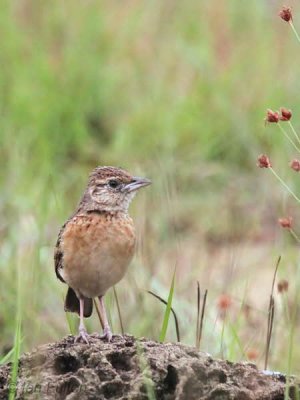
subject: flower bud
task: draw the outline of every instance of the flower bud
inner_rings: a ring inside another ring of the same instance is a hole
[[[269,158],[267,157],[268,156],[263,154],[258,157],[257,167],[258,166],[260,168],[267,168],[271,167],[271,164]]]
[[[278,15],[279,15],[281,19],[287,22],[293,21],[292,20],[292,11],[291,7],[288,7],[284,6],[280,11]]]
[[[292,114],[291,110],[289,110],[285,108],[281,108],[280,111],[281,115],[280,113],[280,118],[278,118],[282,121],[289,121],[291,119],[292,115]]]
[[[290,217],[285,217],[283,218],[279,218],[278,221],[279,225],[283,228],[291,229],[292,225],[292,218]]]
[[[229,309],[232,304],[232,300],[230,296],[226,294],[223,294],[219,296],[217,303],[218,309],[222,312],[227,311],[225,310]]]
[[[300,170],[300,161],[297,159],[295,159],[291,161],[290,166],[294,171],[299,172]]]
[[[279,116],[278,112],[274,111],[270,109],[268,109],[267,112],[267,114],[265,118],[265,122],[268,123],[278,123],[279,121]]]
[[[247,355],[248,360],[253,361],[254,361],[258,358],[259,354],[257,350],[258,349],[252,348],[250,349],[246,352],[246,357]]]

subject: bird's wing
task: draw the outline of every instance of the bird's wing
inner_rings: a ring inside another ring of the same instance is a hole
[[[61,246],[61,238],[64,230],[67,223],[65,223],[62,227],[59,233],[54,252],[54,258],[55,272],[58,279],[65,283],[65,281],[59,273],[59,271],[62,267],[63,269],[63,252]]]

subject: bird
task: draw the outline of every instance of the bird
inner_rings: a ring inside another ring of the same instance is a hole
[[[110,166],[98,166],[90,173],[86,188],[76,210],[60,229],[54,252],[54,258],[55,272],[58,279],[68,285],[64,306],[64,311],[78,313],[80,318],[79,333],[74,342],[81,341],[89,344],[89,336],[85,327],[84,318],[91,317],[93,310],[93,300],[99,300],[99,306],[100,320],[103,327],[103,333],[102,338],[110,342],[112,338],[112,332],[108,322],[104,301],[104,296],[107,290],[119,282],[124,276],[133,257],[136,245],[136,237],[134,223],[128,212],[129,206],[138,190],[151,184],[149,179],[131,175],[128,171],[121,168]]]

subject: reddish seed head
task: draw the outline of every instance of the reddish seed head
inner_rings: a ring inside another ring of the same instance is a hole
[[[279,113],[270,109],[268,109],[267,112],[265,119],[265,122],[268,123],[278,123],[279,119]]]
[[[246,357],[247,355],[248,360],[253,361],[257,360],[257,359],[259,355],[258,351],[256,349],[252,348],[253,349],[249,349],[246,353]]]
[[[297,159],[295,159],[290,162],[290,166],[294,171],[299,172],[300,170],[300,161]]]
[[[289,7],[283,6],[278,15],[282,18],[281,19],[287,22],[293,21],[292,20],[292,11],[291,7]]]
[[[278,221],[279,225],[283,228],[291,229],[292,225],[292,218],[290,217],[286,217],[284,218],[279,218]]]
[[[291,119],[292,115],[292,114],[291,110],[289,110],[285,108],[281,108],[280,111],[280,120],[283,121],[289,121]]]
[[[223,294],[219,296],[217,303],[218,309],[222,312],[223,312],[229,309],[232,303],[232,300],[230,296],[226,294]]]
[[[257,166],[260,168],[270,168],[272,166],[268,157],[266,156],[268,155],[263,154],[258,157]]]
[[[277,287],[279,293],[286,292],[288,291],[289,283],[287,280],[283,279],[278,282]]]

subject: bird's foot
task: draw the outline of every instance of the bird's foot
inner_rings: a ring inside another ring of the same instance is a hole
[[[103,335],[100,336],[101,339],[107,339],[107,340],[109,343],[112,339],[112,335],[113,337],[111,330],[109,326],[105,326],[107,327],[104,327],[103,331]]]
[[[75,337],[75,341],[73,342],[76,343],[82,341],[86,343],[87,344],[89,344],[88,336],[89,338],[89,336],[85,328],[79,328],[79,335]]]

